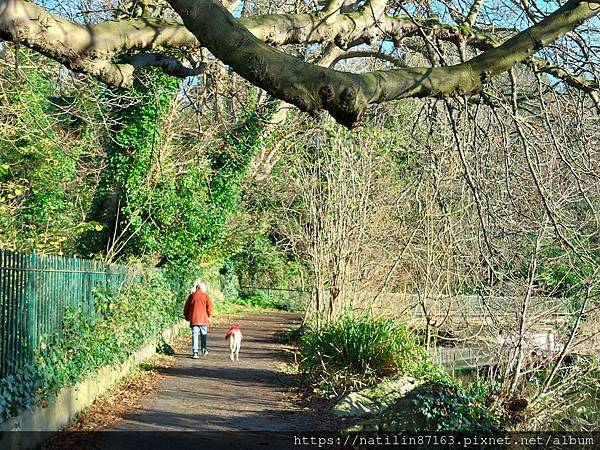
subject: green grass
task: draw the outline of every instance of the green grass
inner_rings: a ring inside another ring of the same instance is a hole
[[[228,315],[254,314],[264,312],[272,311],[273,309],[260,305],[248,305],[230,302],[221,302],[214,305],[214,312],[215,316]]]
[[[287,311],[297,311],[301,310],[303,306],[299,300],[290,297],[283,294],[279,295],[269,295],[259,292],[242,293],[234,302],[240,305],[251,306],[265,309]]]

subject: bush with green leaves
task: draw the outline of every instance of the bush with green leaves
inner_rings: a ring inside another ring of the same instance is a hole
[[[272,309],[284,311],[297,311],[298,309],[296,303],[290,297],[283,294],[279,295],[268,295],[262,292],[244,292],[236,299],[235,303],[243,305],[252,306],[268,309]]]
[[[242,123],[222,135],[220,141],[211,146],[199,161],[197,155],[182,162],[171,140],[175,134],[168,126],[181,81],[156,70],[149,70],[138,76],[132,87],[115,89],[111,95],[130,99],[126,107],[116,102],[107,114],[113,121],[106,147],[106,162],[94,198],[89,219],[104,225],[101,231],[90,230],[80,241],[80,252],[84,254],[102,254],[117,240],[113,252],[120,257],[146,257],[162,266],[168,263],[195,265],[201,260],[224,261],[238,250],[231,248],[229,222],[240,209],[239,200],[241,186],[254,154],[268,142],[269,133],[263,133],[265,116],[251,111]],[[177,144],[187,146],[192,145],[192,141]]]
[[[501,422],[489,407],[492,392],[488,384],[477,380],[465,387],[442,367],[433,363],[418,337],[404,323],[392,318],[375,318],[368,315],[355,315],[347,314],[317,330],[312,328],[305,329],[300,339],[300,371],[308,382],[314,386],[317,394],[333,397],[376,384],[385,378],[405,375],[425,380],[424,384],[415,389],[377,417],[367,420],[369,428],[388,431],[451,431],[473,433],[488,433],[500,430]]]
[[[375,417],[357,423],[355,427],[363,431],[408,432],[442,432],[487,435],[503,431],[504,427],[500,415],[495,413],[494,409],[490,407],[493,392],[487,384],[479,380],[471,383],[465,387],[458,380],[444,379],[443,380],[427,381],[397,400],[384,411]]]
[[[235,301],[238,299],[240,286],[238,278],[236,274],[235,274],[233,262],[229,260],[226,260],[221,268],[219,272],[220,274],[222,289],[223,294],[226,300],[231,301]]]
[[[501,427],[500,419],[489,409],[491,392],[488,385],[480,381],[473,381],[466,388],[458,380],[442,381],[428,383],[421,387],[413,400],[417,413],[421,418],[426,431],[437,431],[467,433],[487,434],[499,431]]]
[[[541,253],[540,263],[537,269],[537,281],[541,287],[548,295],[565,298],[585,296],[586,287],[594,276],[594,265],[589,261],[586,262],[572,256],[559,245],[556,242],[550,241],[542,248]],[[571,310],[575,311],[579,309],[580,305],[576,298],[573,298],[569,305]],[[581,244],[591,249],[595,244],[588,239],[580,238]],[[525,265],[521,270],[525,277],[527,268]],[[594,256],[599,256],[597,249]]]
[[[33,249],[61,254],[73,252],[74,242],[81,233],[94,229],[100,224],[86,222],[83,212],[87,207],[93,191],[94,177],[88,171],[98,147],[99,127],[94,120],[88,120],[96,106],[90,100],[88,93],[82,94],[72,86],[57,88],[54,65],[22,48],[19,52],[23,64],[18,71],[4,71],[4,79],[0,83],[3,94],[0,105],[3,127],[0,137],[0,247],[15,251],[25,251]]]
[[[306,271],[301,262],[295,260],[292,256],[278,248],[274,237],[269,235],[267,231],[259,230],[248,237],[247,243],[235,256],[235,267],[241,282],[245,286],[278,288],[285,289],[293,289],[301,286],[302,270]]]
[[[371,385],[386,377],[405,374],[417,377],[443,377],[445,371],[432,363],[426,351],[406,325],[392,318],[376,318],[366,315],[355,315],[347,314],[319,329],[309,328],[302,337],[300,343],[300,371],[311,383],[316,384],[318,392],[326,395],[337,394]]]
[[[0,421],[17,414],[20,410],[47,402],[62,388],[79,382],[105,365],[122,362],[148,341],[157,339],[165,328],[182,319],[183,298],[174,293],[171,281],[160,271],[151,271],[146,274],[142,283],[133,284],[117,295],[112,297],[103,291],[96,291],[96,311],[89,313],[79,310],[69,310],[65,316],[62,333],[44,337],[32,363],[17,373],[0,380]]]

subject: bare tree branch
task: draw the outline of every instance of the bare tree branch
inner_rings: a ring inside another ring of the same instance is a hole
[[[493,76],[508,70],[515,64],[523,61],[599,12],[598,4],[579,0],[571,0],[540,22],[509,39],[503,44],[461,64],[445,67],[429,68],[419,67],[359,74],[345,73],[311,65],[271,47],[258,39],[215,0],[170,0],[171,4],[184,20],[184,24],[202,41],[211,52],[245,78],[273,95],[297,106],[302,110],[315,113],[323,109],[329,111],[338,122],[350,127],[355,125],[369,104],[410,97],[437,97],[476,92]]]
[[[389,62],[398,67],[406,67],[406,64],[399,59],[387,54],[382,52],[366,51],[351,51],[337,55],[329,65],[330,68],[333,68],[338,63],[343,60],[355,58],[371,58],[380,59]]]
[[[475,22],[478,14],[481,7],[485,1],[486,0],[474,0],[474,1],[466,18],[465,19],[464,23],[472,27],[475,25]]]
[[[385,15],[386,0],[372,0],[357,11],[345,14],[334,13],[341,4],[338,0],[326,5],[327,12],[308,14],[277,14],[254,16],[238,20],[217,0],[172,0],[171,4],[182,17],[186,26],[177,21],[148,18],[113,21],[84,26],[53,15],[37,5],[21,0],[0,0],[0,37],[26,45],[62,63],[70,69],[87,73],[107,83],[123,87],[132,83],[135,70],[146,65],[158,66],[175,75],[186,76],[199,72],[178,62],[176,56],[204,46],[243,77],[275,96],[314,114],[326,109],[342,124],[353,127],[368,105],[408,97],[439,97],[478,92],[489,79],[528,59],[538,51],[572,30],[579,24],[597,14],[600,7],[595,1],[571,0],[544,19],[498,46],[494,37],[477,31],[442,25],[435,20],[421,21]],[[418,36],[424,26],[436,40],[467,44],[484,52],[460,64],[434,68],[414,67],[360,74],[346,73],[319,67],[282,52],[268,45],[327,43],[334,42],[339,48],[347,48],[386,37],[398,42],[410,36]],[[580,88],[586,86],[582,78],[571,75],[567,71],[545,65],[542,70],[559,77],[572,86]],[[594,85],[588,83],[586,92],[598,100]],[[228,2],[227,6],[232,9],[236,3]]]

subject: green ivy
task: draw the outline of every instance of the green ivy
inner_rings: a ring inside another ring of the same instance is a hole
[[[134,100],[131,106],[113,111],[112,116],[119,125],[114,128],[107,149],[107,167],[98,186],[90,219],[104,224],[103,230],[90,232],[82,242],[82,251],[87,254],[103,253],[115,235],[126,244],[118,256],[145,256],[159,261],[160,267],[166,263],[193,267],[208,254],[212,255],[218,265],[228,257],[226,238],[228,221],[238,209],[241,184],[251,161],[258,148],[267,144],[262,133],[265,115],[272,114],[272,106],[249,114],[243,123],[223,136],[223,145],[216,146],[209,156],[211,162],[205,166],[189,162],[182,174],[167,153],[159,161],[158,150],[162,144],[164,120],[178,94],[179,81],[153,70],[143,79],[137,80],[132,88],[118,91]],[[218,248],[224,248],[226,252],[219,252]]]
[[[157,339],[165,328],[181,320],[184,297],[175,294],[172,281],[161,271],[151,271],[146,274],[143,282],[130,287],[116,296],[112,296],[101,290],[95,292],[95,312],[89,313],[78,310],[69,310],[65,316],[62,333],[44,338],[35,356],[35,362],[27,366],[17,373],[0,380],[0,422],[15,415],[22,409],[45,404],[62,388],[77,383],[106,365],[122,362],[148,341]]]
[[[153,182],[151,175],[157,163],[157,154],[161,141],[161,126],[179,87],[179,81],[156,71],[136,80],[133,87],[120,89],[106,94],[108,96],[126,96],[131,105],[123,108],[119,105],[106,113],[115,124],[111,130],[106,143],[107,164],[96,190],[90,218],[105,225],[103,231],[88,233],[81,243],[81,250],[85,253],[103,253],[114,236],[119,236],[120,240],[129,242],[126,248],[128,255],[138,255],[156,250],[158,236],[153,235],[151,221],[154,210],[162,203],[162,192],[173,188],[160,177],[158,182]]]
[[[457,381],[447,381],[441,382],[434,382],[428,383],[422,387],[413,402],[426,425],[426,429],[432,431],[442,431],[468,433],[487,434],[499,431],[501,425],[499,419],[492,414],[488,406],[490,395],[489,387],[483,382],[473,382],[465,388]]]

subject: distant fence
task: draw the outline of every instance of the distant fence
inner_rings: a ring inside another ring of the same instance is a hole
[[[486,365],[490,365],[494,364],[494,359],[490,352],[480,348],[468,347],[438,347],[430,351],[431,358],[434,363],[442,365],[451,371],[478,367]]]
[[[434,295],[422,297],[416,294],[404,293],[387,293],[359,292],[351,299],[353,311],[361,311],[367,309],[377,313],[389,314],[417,320],[425,318],[424,306],[428,315],[438,318],[447,316],[451,318],[461,317],[466,318],[489,317],[494,316],[499,317],[514,316],[519,312],[523,298],[515,296],[501,296],[455,295]],[[530,313],[538,315],[546,320],[563,320],[570,315],[568,308],[568,299],[537,296],[531,296],[528,308]],[[313,291],[311,286],[308,290],[289,289],[249,286],[241,286],[239,291],[247,293],[259,293],[270,299],[287,300],[298,307],[306,306],[310,301]],[[329,293],[326,289],[324,293],[326,299]]]
[[[428,315],[434,317],[469,317],[494,316],[513,316],[518,313],[522,305],[523,297],[512,296],[442,295],[422,297],[415,294],[385,293],[378,296],[373,306],[374,310],[394,312],[417,319],[425,318],[424,305]],[[547,317],[560,318],[568,315],[568,299],[536,296],[531,296],[529,300],[529,312]]]
[[[94,312],[93,290],[100,286],[111,292],[116,292],[126,284],[139,276],[131,273],[125,266],[84,259],[39,255],[35,253],[23,254],[0,250],[0,379],[11,374],[31,360],[42,336],[60,332],[66,310],[70,307],[89,312]]]

